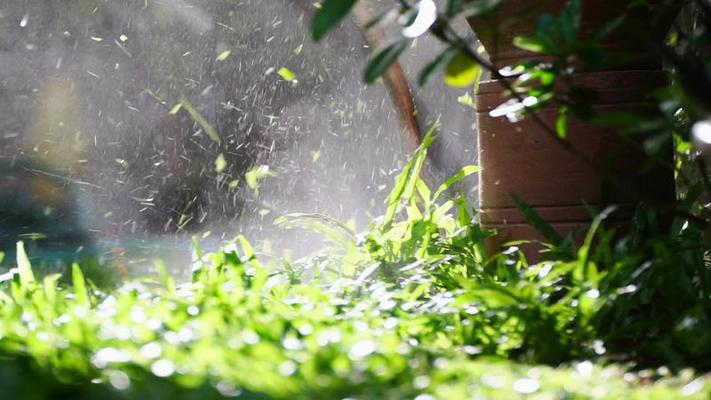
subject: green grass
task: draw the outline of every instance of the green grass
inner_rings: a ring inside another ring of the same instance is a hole
[[[245,238],[239,237],[209,254],[196,249],[199,261],[191,283],[177,283],[162,268],[154,278],[129,281],[114,289],[103,289],[86,280],[79,266],[72,267],[70,284],[62,284],[57,274],[37,278],[20,246],[16,272],[4,280],[0,292],[0,380],[4,398],[41,399],[200,399],[221,397],[291,399],[537,399],[707,399],[711,394],[711,380],[695,370],[708,370],[711,347],[709,274],[698,230],[680,225],[667,234],[658,229],[652,211],[641,208],[631,234],[619,242],[597,220],[585,244],[577,248],[565,240],[549,252],[551,260],[532,266],[516,251],[490,255],[483,250],[487,235],[474,221],[472,210],[463,199],[443,200],[447,188],[477,169],[468,168],[432,192],[419,177],[427,149],[424,145],[404,168],[388,201],[388,212],[361,234],[333,219],[317,215],[291,215],[279,219],[284,228],[316,230],[330,239],[331,246],[308,259],[265,266]]]
[[[372,280],[341,278],[329,285],[297,282],[286,271],[270,272],[252,257],[249,249],[229,247],[205,256],[206,262],[192,284],[176,285],[168,276],[157,282],[129,282],[107,294],[87,286],[78,267],[73,270],[73,287],[58,287],[53,275],[37,282],[22,262],[18,275],[3,296],[0,312],[0,383],[16,398],[218,398],[241,392],[243,398],[416,398],[483,398],[516,399],[532,392],[538,398],[637,398],[641,399],[706,398],[711,392],[711,383],[688,372],[651,383],[650,378],[669,374],[662,369],[631,373],[618,366],[602,368],[584,360],[559,368],[535,366],[479,355],[489,350],[466,343],[467,330],[492,328],[471,326],[481,322],[464,317],[474,312],[466,294],[458,296],[432,290],[427,281],[400,286]]]

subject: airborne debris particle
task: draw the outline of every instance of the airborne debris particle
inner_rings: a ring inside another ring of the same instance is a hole
[[[222,51],[217,57],[216,60],[219,61],[224,61],[231,56],[231,51],[229,50],[224,50],[226,51]]]
[[[292,71],[285,67],[283,67],[279,69],[278,73],[285,81],[292,82],[296,82],[296,74]]]
[[[223,154],[221,152],[216,159],[215,162],[215,170],[217,174],[222,173],[225,169],[227,165],[227,163]]]

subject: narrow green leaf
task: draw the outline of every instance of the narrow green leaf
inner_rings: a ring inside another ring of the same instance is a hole
[[[294,228],[306,229],[318,233],[322,235],[331,241],[340,245],[345,248],[355,244],[357,239],[355,232],[345,224],[334,218],[321,214],[314,213],[310,214],[302,213],[294,213],[281,216],[276,219],[273,223],[284,229],[296,229]]]
[[[623,24],[627,16],[623,14],[609,22],[594,34],[594,39],[599,41],[610,35],[612,33]]]
[[[391,224],[396,213],[401,210],[403,204],[409,203],[412,195],[413,194],[427,154],[427,150],[435,140],[434,132],[439,127],[435,123],[425,135],[420,146],[412,157],[404,166],[402,171],[396,179],[394,187],[389,196],[387,202],[388,205],[383,223],[384,226]]]
[[[346,17],[355,4],[357,0],[324,0],[312,21],[311,30],[313,39],[317,41],[321,39],[326,33],[332,29],[342,20]]]
[[[460,194],[458,198],[456,199],[456,203],[458,208],[457,217],[457,221],[460,227],[468,226],[472,220],[472,216],[467,206],[467,200],[465,194]]]
[[[567,44],[572,44],[575,40],[580,26],[581,14],[581,4],[579,0],[573,0],[569,1],[558,19],[559,21],[559,25],[563,38]]]
[[[463,5],[459,14],[460,17],[466,18],[470,18],[478,16],[482,16],[490,13],[496,10],[499,5],[503,3],[508,0],[481,0],[475,1],[467,0]]]
[[[578,261],[585,270],[585,278],[588,278],[590,272],[589,269],[595,266],[588,265],[589,254],[593,245],[593,241],[595,237],[602,225],[602,222],[610,216],[613,212],[617,210],[617,207],[613,206],[608,206],[603,211],[596,215],[587,233],[583,244],[578,251]]]
[[[446,8],[445,15],[451,17],[457,14],[462,11],[462,0],[448,0]]]
[[[547,239],[552,244],[557,246],[561,244],[563,240],[559,233],[554,230],[536,211],[515,194],[511,194],[513,200],[516,206],[527,221]]]
[[[368,30],[374,27],[380,23],[387,16],[393,12],[397,12],[397,9],[388,9],[374,17],[363,26],[365,30]]]
[[[582,4],[581,0],[569,0],[566,5],[562,13],[561,17],[563,20],[567,20],[570,25],[576,32],[580,27],[582,15]]]
[[[58,287],[58,282],[61,277],[61,274],[52,274],[44,277],[42,286],[44,291],[47,302],[51,304],[54,304],[56,300],[58,290],[57,285]]]
[[[246,238],[242,235],[237,236],[237,240],[239,243],[245,257],[250,260],[256,257],[256,254],[253,248]]]
[[[558,115],[556,121],[556,129],[557,135],[561,138],[566,138],[568,130],[568,110],[569,110],[567,106],[561,106],[558,111]]]
[[[220,136],[217,131],[199,112],[186,98],[181,98],[180,104],[190,115],[192,119],[200,125],[207,134],[209,138],[215,142],[215,143],[220,144],[221,142]]]
[[[174,293],[176,289],[176,284],[174,279],[170,273],[168,268],[163,260],[159,259],[155,259],[153,263],[156,269],[159,280],[165,289],[170,293]]]
[[[454,175],[449,178],[438,188],[433,197],[433,201],[438,199],[441,195],[453,185],[468,176],[481,170],[479,166],[470,165],[464,167]]]
[[[364,75],[364,81],[367,83],[372,83],[384,74],[387,70],[398,58],[408,46],[408,40],[399,40],[389,44],[376,52],[367,64]]]
[[[89,300],[87,288],[85,279],[80,267],[76,263],[72,263],[72,280],[74,291],[76,297],[76,301],[80,304],[84,305],[88,305]]]
[[[429,207],[433,200],[431,191],[427,185],[422,179],[418,179],[416,183],[416,188],[417,192],[425,203],[426,207]]]
[[[19,241],[16,245],[17,259],[18,270],[19,272],[20,284],[23,286],[31,284],[36,282],[29,259],[25,250],[23,241]]]
[[[457,53],[457,49],[450,47],[439,55],[435,60],[431,62],[422,69],[418,77],[418,84],[422,86],[425,85],[433,74],[444,68]]]

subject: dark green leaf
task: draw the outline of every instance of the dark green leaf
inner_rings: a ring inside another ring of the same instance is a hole
[[[609,22],[598,31],[596,33],[594,37],[595,40],[599,40],[603,39],[609,35],[617,29],[626,19],[626,15],[621,15]]]
[[[556,132],[560,138],[566,138],[567,134],[568,126],[568,110],[569,110],[567,106],[561,106],[558,111],[558,115],[556,121]]]
[[[402,27],[407,27],[413,24],[417,18],[419,11],[416,7],[411,9],[405,10],[400,16],[399,21],[398,21]]]
[[[424,67],[420,73],[418,77],[418,82],[421,86],[426,84],[431,76],[438,71],[446,66],[458,51],[454,48],[450,47],[442,53],[433,61]]]
[[[461,16],[467,18],[478,16],[482,16],[490,13],[496,9],[505,0],[468,0],[464,6],[462,7]]]
[[[572,0],[567,3],[559,19],[559,24],[561,32],[566,43],[570,44],[574,42],[576,36],[580,26],[581,12],[581,5],[580,0]]]
[[[449,0],[447,4],[447,9],[446,7],[445,15],[449,16],[453,16],[457,14],[462,11],[462,0]]]
[[[553,229],[535,210],[515,194],[511,194],[513,200],[516,206],[527,221],[547,239],[552,244],[557,246],[564,242],[560,234]]]
[[[329,31],[335,27],[338,23],[346,17],[355,4],[357,0],[325,0],[316,14],[312,22],[311,29],[314,40],[318,41]]]
[[[364,74],[364,81],[368,83],[372,83],[384,74],[387,70],[398,58],[407,47],[409,42],[405,40],[399,40],[388,45],[379,50],[369,61]]]
[[[367,30],[372,28],[379,24],[384,18],[385,17],[393,11],[392,9],[383,12],[374,17],[367,22],[363,27]]]

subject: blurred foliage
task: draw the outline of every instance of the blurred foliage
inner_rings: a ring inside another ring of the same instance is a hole
[[[433,10],[422,5],[431,1],[392,0],[390,9],[372,20],[369,26],[391,26],[395,32],[388,45],[375,50],[365,71],[365,80],[373,83],[417,38],[406,35],[409,29],[426,19],[428,33],[447,46],[439,56],[421,70],[418,83],[424,84],[434,75],[441,73],[448,84],[457,87],[473,87],[475,92],[480,79],[486,73],[506,86],[509,99],[491,112],[491,116],[507,118],[513,122],[534,115],[544,107],[557,109],[557,120],[549,125],[541,118],[534,119],[544,130],[565,145],[570,118],[615,127],[618,134],[636,145],[647,160],[639,167],[649,169],[656,166],[673,170],[678,177],[680,198],[685,199],[696,185],[706,194],[697,196],[696,200],[708,198],[711,185],[699,184],[707,174],[691,145],[691,130],[699,122],[708,119],[711,112],[711,64],[709,48],[711,41],[711,4],[707,0],[677,1],[665,0],[629,1],[627,9],[594,32],[583,31],[585,0],[568,0],[558,14],[541,13],[530,36],[515,37],[513,44],[531,55],[519,65],[496,65],[486,58],[484,50],[474,37],[464,37],[454,28],[456,20],[463,18],[480,22],[476,28],[489,37],[497,37],[497,29],[519,23],[539,7],[547,8],[548,0],[530,1],[530,7],[522,7],[521,15],[502,15],[498,11],[511,0],[448,0]],[[574,77],[580,73],[607,70],[635,63],[650,64],[650,58],[663,63],[671,78],[669,86],[648,94],[650,106],[632,110],[610,112],[594,108],[600,99],[596,91],[579,83]],[[637,50],[615,51],[606,45],[606,40],[631,24],[650,29],[636,33],[628,38],[639,45]],[[330,3],[352,6],[354,2],[328,1],[316,13],[311,30],[334,28],[348,13],[324,13]],[[691,221],[708,225],[709,219],[700,200],[691,211],[684,201],[662,205],[668,214],[692,213]],[[681,10],[665,43],[650,30],[666,25]],[[634,21],[641,9],[649,21]],[[635,193],[640,201],[650,201],[645,193]],[[675,163],[669,163],[669,151],[674,147]],[[426,12],[435,13],[429,18],[422,17]],[[598,170],[605,171],[605,165],[597,165]]]

